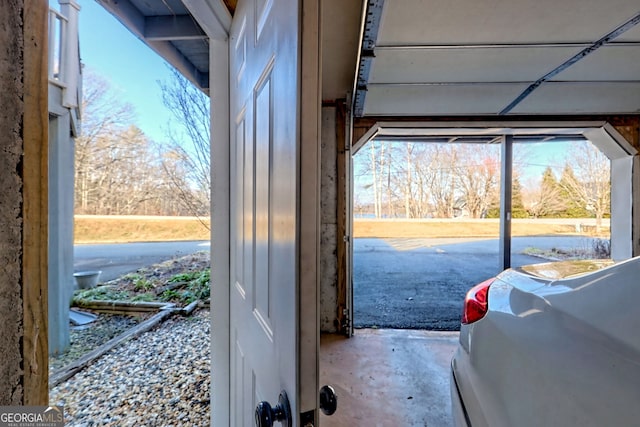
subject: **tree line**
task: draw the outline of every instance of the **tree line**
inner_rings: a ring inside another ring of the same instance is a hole
[[[208,216],[210,192],[209,173],[209,107],[208,98],[177,73],[173,74],[171,81],[161,84],[164,103],[170,108],[176,118],[175,127],[167,129],[168,136],[165,142],[152,141],[134,124],[135,116],[132,105],[120,101],[105,78],[90,72],[84,75],[82,130],[75,142],[75,213],[80,214],[125,215],[173,215]]]
[[[500,147],[495,145],[477,144],[449,144],[377,141],[373,141],[353,159],[358,182],[364,183],[356,188],[354,207],[357,213],[376,217],[433,218],[451,218],[463,216],[474,218],[499,217],[500,191]],[[530,183],[523,188],[519,164],[525,163],[524,159],[515,158],[512,187],[512,218],[571,217],[596,218],[598,223],[610,213],[610,160],[590,143],[572,143],[559,178],[548,165],[537,183]]]
[[[210,207],[209,99],[173,69],[172,80],[160,84],[164,105],[174,114],[174,126],[167,128],[167,142],[151,141],[134,123],[135,117],[132,106],[119,100],[105,79],[95,74],[85,72],[82,126],[82,133],[75,143],[75,212],[81,214],[127,215],[185,215],[208,216]],[[451,218],[463,216],[474,218],[498,217],[500,198],[500,146],[490,144],[440,144],[432,143],[373,141],[354,158],[356,181],[365,183],[357,189],[354,202],[354,212],[379,217],[432,218]],[[522,186],[519,165],[524,161],[516,156],[514,163],[512,214],[513,218],[570,217],[595,217],[599,222],[610,213],[610,161],[590,144],[579,143],[572,146],[559,177],[548,166],[537,183]]]

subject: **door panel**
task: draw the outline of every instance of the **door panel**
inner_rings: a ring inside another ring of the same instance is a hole
[[[270,177],[271,163],[271,149],[272,145],[271,134],[271,97],[270,72],[270,66],[265,77],[261,78],[256,89],[255,104],[255,135],[256,139],[255,196],[256,219],[255,230],[255,242],[256,248],[255,258],[254,305],[253,309],[256,318],[260,323],[268,337],[273,341],[273,332],[271,323],[269,307],[271,283],[269,280],[261,280],[269,277],[269,266],[271,215],[270,201],[271,193]]]
[[[230,426],[248,426],[254,423],[254,411],[257,403],[264,400],[276,404],[281,390],[287,391],[293,414],[298,414],[298,270],[299,255],[297,243],[299,179],[298,174],[299,137],[298,132],[299,118],[299,51],[298,0],[241,0],[237,6],[230,34],[230,99],[232,171],[231,178],[231,214],[234,226],[231,236],[230,299]]]

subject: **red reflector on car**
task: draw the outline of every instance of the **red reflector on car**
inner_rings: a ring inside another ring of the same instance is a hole
[[[462,320],[462,324],[471,324],[481,319],[486,315],[488,308],[488,293],[490,285],[495,281],[495,278],[491,278],[475,286],[468,291],[465,297]]]

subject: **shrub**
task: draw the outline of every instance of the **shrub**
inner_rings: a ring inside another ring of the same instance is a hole
[[[592,250],[595,258],[602,259],[607,259],[611,257],[611,243],[609,239],[592,239]]]

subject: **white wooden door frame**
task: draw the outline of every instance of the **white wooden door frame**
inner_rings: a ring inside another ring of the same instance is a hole
[[[229,95],[229,55],[228,39],[223,40],[210,40],[210,52],[211,148],[211,182],[212,186],[211,207],[211,336],[211,369],[212,377],[210,393],[211,397],[211,425],[220,426],[229,425],[230,415],[229,411],[230,393],[230,327],[229,316],[230,242],[230,162]]]
[[[318,404],[319,377],[320,327],[319,309],[320,293],[320,194],[321,98],[321,5],[317,0],[301,0],[301,60],[299,72],[301,77],[300,100],[300,135],[299,140],[300,164],[299,168],[300,180],[300,193],[298,197],[299,222],[298,226],[299,234],[299,295],[298,299],[299,309],[299,372],[298,397],[300,404],[300,412],[309,418],[300,421],[302,425],[311,420],[315,426],[319,423],[317,410]]]

